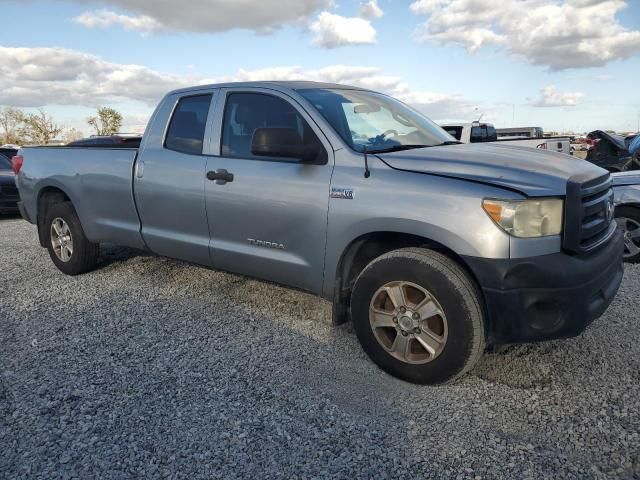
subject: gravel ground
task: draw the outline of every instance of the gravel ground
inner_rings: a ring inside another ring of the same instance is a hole
[[[458,384],[444,387],[420,387],[397,380],[380,371],[365,357],[350,326],[329,327],[330,305],[310,295],[121,248],[105,247],[99,270],[73,279],[56,271],[45,250],[38,246],[34,227],[18,219],[0,221],[0,478],[344,478],[625,478],[640,478],[640,332],[638,309],[639,266],[628,267],[620,293],[606,314],[578,339],[514,347],[500,354],[485,355],[478,367]]]

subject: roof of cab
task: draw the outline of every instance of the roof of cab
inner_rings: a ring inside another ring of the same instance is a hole
[[[358,87],[340,84],[297,80],[295,81],[262,81],[240,82],[233,82],[201,85],[173,90],[167,94],[183,93],[216,88],[239,88],[264,87],[262,88],[276,87],[279,89],[299,90],[310,89],[339,89],[362,90],[367,90]]]

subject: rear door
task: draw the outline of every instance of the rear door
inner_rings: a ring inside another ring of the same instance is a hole
[[[304,109],[293,98],[274,90],[259,88],[220,89],[215,118],[219,121],[212,140],[212,155],[208,158],[207,172],[226,172],[234,177],[231,181],[209,180],[205,186],[207,210],[211,240],[210,247],[212,262],[216,268],[262,278],[320,293],[322,286],[330,181],[333,168],[333,151],[328,141]],[[305,164],[297,160],[284,158],[257,156],[251,153],[252,134],[260,127],[294,128],[305,142],[320,142],[326,158],[323,164]]]
[[[152,127],[141,149],[134,177],[135,198],[142,226],[142,236],[148,247],[157,254],[210,266],[209,247],[209,233],[204,194],[207,158],[203,153],[203,147],[207,142],[209,112],[215,103],[216,90],[203,90],[195,93],[177,94],[165,100],[155,114],[155,118],[170,118],[168,126],[152,121]]]

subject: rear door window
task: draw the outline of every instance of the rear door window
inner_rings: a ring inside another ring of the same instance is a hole
[[[486,127],[487,129],[487,136],[486,141],[497,141],[497,135],[496,130],[494,126],[491,125]]]
[[[203,144],[207,118],[212,96],[211,94],[206,94],[184,97],[180,99],[174,111],[167,133],[165,143],[165,147],[169,149],[188,154],[202,154]]]
[[[472,130],[471,131],[470,142],[474,143],[478,142],[482,142],[485,141],[487,132],[485,127],[479,126],[475,126],[470,129]]]
[[[461,140],[462,134],[463,127],[451,126],[444,126],[443,129],[457,140]]]

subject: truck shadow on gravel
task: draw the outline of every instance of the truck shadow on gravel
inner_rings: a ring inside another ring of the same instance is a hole
[[[179,294],[200,298],[207,297],[216,304],[218,299],[231,303],[250,317],[257,316],[317,342],[328,357],[317,360],[313,368],[325,368],[325,375],[315,376],[313,382],[319,386],[325,383],[324,378],[328,378],[332,383],[342,376],[347,383],[358,383],[361,388],[349,391],[345,399],[345,404],[354,391],[361,393],[363,397],[376,396],[382,383],[389,386],[390,391],[401,385],[409,385],[390,376],[378,369],[361,350],[350,323],[335,327],[331,325],[331,306],[328,302],[311,294],[268,282],[159,257],[148,252],[108,244],[102,246],[98,270],[110,270],[124,268],[135,274],[151,288],[163,291],[170,285],[182,284],[178,289]],[[573,348],[573,339],[509,346],[496,353],[485,353],[478,364],[466,379],[459,381],[456,385],[468,383],[472,377],[494,384],[498,384],[518,389],[535,389],[547,387],[553,383],[563,383],[564,359]],[[354,371],[345,373],[335,368],[332,356],[356,356],[358,361],[351,368],[359,371],[357,376]],[[383,376],[385,381],[376,381],[373,385],[367,375]]]
[[[96,269],[96,270],[100,270],[115,264],[123,263],[135,257],[143,257],[152,258],[157,256],[147,251],[141,250],[110,244],[100,244],[100,255]]]

